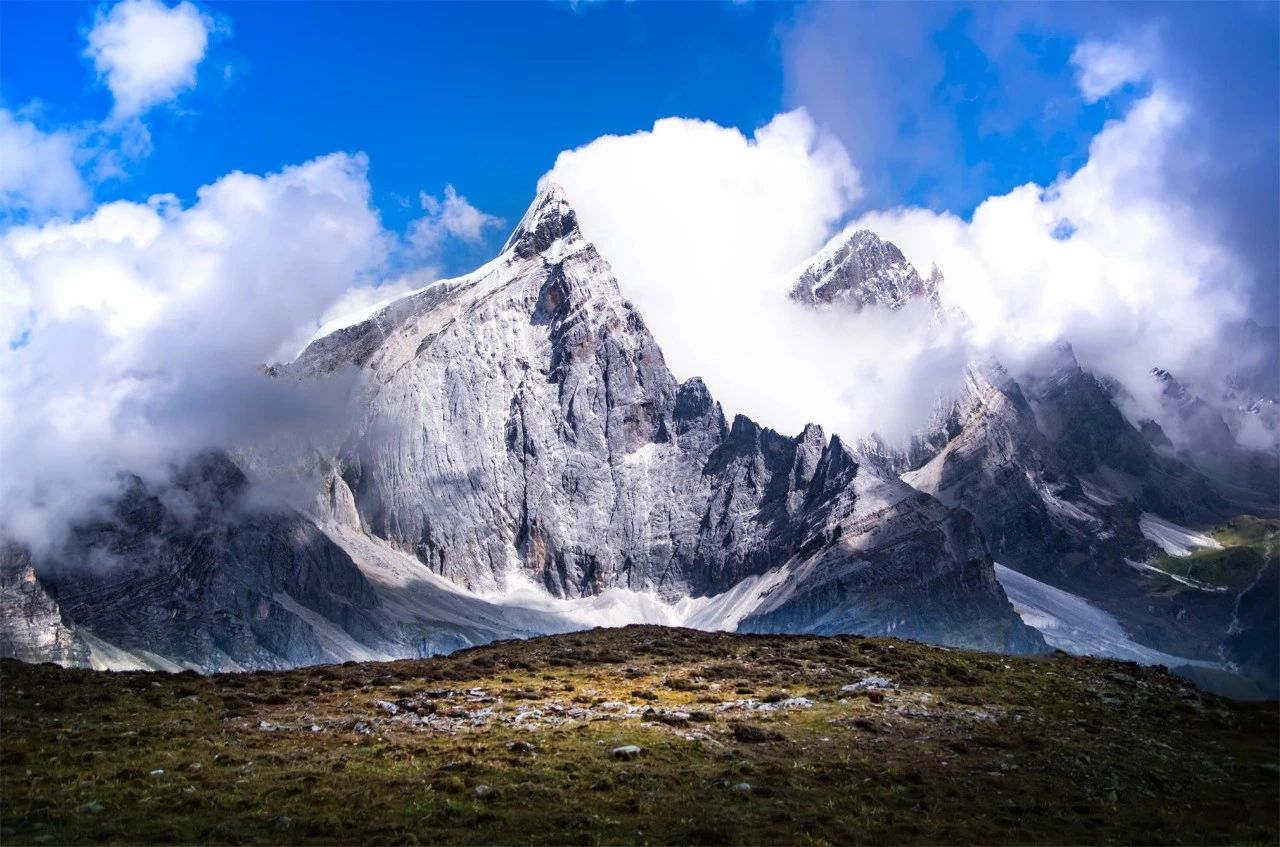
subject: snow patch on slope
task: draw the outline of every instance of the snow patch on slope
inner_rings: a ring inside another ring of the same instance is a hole
[[[1139,527],[1144,536],[1171,556],[1187,556],[1192,554],[1196,548],[1222,549],[1222,545],[1211,537],[1168,521],[1150,513],[1143,513],[1139,519]]]
[[[1131,567],[1167,578],[1186,586],[1194,589],[1219,593],[1229,591],[1227,587],[1213,585],[1167,571],[1144,562],[1138,562],[1125,558],[1125,563]]]
[[[376,651],[361,643],[344,630],[314,610],[301,604],[290,595],[284,592],[277,592],[272,599],[285,609],[303,620],[313,631],[324,650],[337,661],[387,661],[398,657],[390,653]]]
[[[144,671],[161,670],[175,672],[183,670],[181,666],[167,660],[154,661],[109,643],[83,628],[77,628],[77,634],[89,650],[89,665],[92,669],[100,671]]]
[[[490,640],[642,623],[720,631],[734,631],[787,576],[787,568],[778,568],[762,575],[748,577],[721,594],[704,597],[685,597],[670,603],[653,593],[615,587],[591,596],[576,598],[556,598],[520,572],[511,572],[502,591],[476,592],[450,582],[411,555],[398,550],[383,541],[343,527],[328,524],[323,530],[351,556],[382,599],[381,606],[392,620],[406,625],[426,621],[447,626],[466,633],[463,638],[477,644]],[[442,645],[439,653],[457,647]]]
[[[715,631],[734,631],[743,619],[755,611],[770,592],[786,579],[787,568],[777,568],[762,575],[748,577],[721,594],[702,597],[686,597],[668,603],[655,594],[614,587],[594,596],[568,599],[553,597],[527,578],[501,594],[489,596],[497,603],[542,611],[555,616],[579,629],[598,627],[617,627],[641,623]]]
[[[1070,653],[1127,660],[1149,665],[1163,665],[1169,668],[1186,665],[1218,667],[1216,663],[1188,659],[1161,652],[1135,642],[1126,634],[1116,618],[1079,597],[996,563],[995,568],[996,575],[1014,607],[1025,623],[1039,630],[1050,645]]]

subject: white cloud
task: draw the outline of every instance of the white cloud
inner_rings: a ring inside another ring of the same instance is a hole
[[[12,228],[0,237],[0,464],[0,533],[39,545],[117,485],[122,469],[146,476],[160,474],[165,463],[202,448],[225,447],[314,421],[312,404],[325,398],[298,395],[259,371],[285,337],[380,268],[391,240],[371,207],[364,158],[335,154],[263,177],[234,172],[199,190],[196,204],[184,209],[173,197],[155,197],[150,203],[110,202],[80,220]]]
[[[896,243],[922,272],[935,263],[944,273],[943,303],[968,313],[969,325],[927,334],[925,314],[868,312],[855,317],[802,312],[783,298],[794,266],[816,250],[856,197],[857,175],[838,143],[820,133],[802,111],[780,116],[750,139],[713,123],[661,120],[652,131],[602,139],[561,155],[549,177],[563,184],[588,236],[612,264],[625,294],[638,305],[679,377],[701,375],[726,406],[788,432],[810,419],[851,438],[875,431],[892,439],[923,423],[934,398],[957,385],[964,362],[972,356],[992,354],[1016,370],[1028,366],[1047,345],[1068,339],[1085,366],[1118,379],[1136,396],[1135,414],[1157,414],[1150,368],[1161,365],[1194,385],[1221,386],[1217,354],[1233,322],[1245,316],[1244,271],[1233,253],[1169,184],[1167,159],[1175,154],[1179,129],[1192,118],[1186,105],[1168,86],[1158,84],[1094,138],[1086,165],[1046,187],[1028,184],[982,202],[971,219],[904,207],[864,214],[845,230],[867,228]]]
[[[1129,43],[1090,41],[1079,43],[1069,59],[1076,70],[1076,81],[1086,103],[1093,103],[1107,96],[1117,89],[1127,84],[1142,81],[1148,77],[1152,62],[1149,36],[1146,40]]]
[[[38,217],[53,214],[67,214],[82,210],[88,203],[90,193],[81,176],[76,162],[78,146],[76,137],[66,132],[43,132],[30,121],[20,119],[5,109],[0,109],[0,217],[20,213]]]
[[[878,432],[896,435],[926,415],[936,393],[960,378],[965,357],[954,354],[955,338],[925,333],[928,309],[908,309],[896,314],[871,311],[855,316],[834,312],[815,313],[785,298],[797,265],[819,249],[859,195],[859,176],[842,147],[818,129],[803,111],[779,115],[751,136],[707,122],[671,118],[657,122],[652,131],[601,139],[560,156],[548,178],[560,183],[578,214],[584,234],[612,265],[624,294],[636,304],[663,350],[670,367],[681,378],[700,375],[730,413],[741,412],[782,431],[795,432],[812,420],[848,437]]]
[[[443,201],[424,192],[419,194],[420,203],[426,214],[412,222],[407,229],[406,240],[416,255],[429,255],[435,253],[443,242],[450,238],[456,238],[468,243],[475,243],[481,240],[487,230],[502,225],[503,221],[472,206],[465,197],[458,195],[453,185],[446,185]]]
[[[90,32],[85,52],[115,98],[114,115],[118,118],[136,117],[158,104],[174,99],[181,92],[196,85],[196,67],[204,57],[213,22],[186,0],[170,8],[158,0],[123,0],[105,12],[100,11]]]
[[[83,517],[119,490],[121,472],[162,479],[171,463],[204,449],[234,449],[248,445],[276,451],[283,466],[343,425],[350,381],[341,378],[303,383],[266,378],[262,365],[291,357],[320,327],[438,279],[437,268],[423,262],[394,279],[383,281],[401,238],[383,228],[371,197],[364,155],[333,154],[265,176],[233,172],[198,190],[196,203],[186,208],[172,195],[156,195],[144,204],[122,201],[101,205],[80,219],[14,226],[0,233],[0,468],[0,536],[19,539],[40,549],[57,540],[70,521]],[[455,192],[448,191],[441,211],[443,238],[467,239],[490,223],[445,210]]]
[[[1088,164],[1045,188],[1031,183],[981,203],[970,221],[921,209],[901,209],[867,214],[856,222],[894,241],[915,264],[937,263],[946,273],[943,300],[964,309],[973,321],[973,342],[1016,368],[1030,362],[1047,343],[1070,340],[1084,365],[1118,378],[1142,403],[1141,413],[1155,414],[1154,383],[1146,374],[1152,366],[1166,367],[1185,380],[1220,386],[1222,376],[1212,371],[1228,325],[1246,315],[1242,286],[1246,277],[1236,258],[1165,181],[1165,162],[1180,126],[1191,118],[1184,103],[1159,84],[1121,120],[1110,122],[1092,142]]]

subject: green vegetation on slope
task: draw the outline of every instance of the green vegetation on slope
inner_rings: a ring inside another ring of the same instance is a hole
[[[77,671],[5,661],[1,672],[0,836],[6,844],[98,841],[531,844],[957,842],[1277,843],[1278,838],[1277,705],[1220,701],[1155,668],[1066,656],[1019,658],[954,651],[888,639],[726,635],[646,627],[630,627],[492,645],[436,659],[214,676]]]
[[[1193,580],[1201,585],[1238,591],[1243,590],[1254,580],[1267,558],[1280,555],[1280,522],[1245,515],[1235,518],[1211,531],[1208,535],[1224,546],[1220,549],[1200,548],[1186,556],[1173,556],[1163,552],[1151,562],[1153,566],[1167,573]]]

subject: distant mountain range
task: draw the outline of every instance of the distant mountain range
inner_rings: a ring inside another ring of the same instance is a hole
[[[1084,370],[1064,343],[1029,372],[1013,374],[997,361],[970,362],[963,392],[938,399],[931,424],[900,446],[873,439],[851,444],[812,425],[795,435],[778,434],[741,415],[729,421],[700,379],[675,380],[659,346],[557,187],[541,191],[497,258],[467,276],[438,282],[360,315],[311,342],[295,361],[266,368],[264,377],[307,387],[354,379],[348,418],[301,453],[260,445],[192,457],[164,485],[129,479],[108,517],[81,524],[58,549],[35,561],[20,544],[0,545],[0,653],[20,658],[96,667],[222,670],[426,655],[493,640],[635,621],[760,632],[888,634],[962,647],[1018,653],[1061,648],[1179,666],[1199,680],[1252,692],[1276,689],[1278,644],[1276,518],[1280,469],[1274,448],[1239,446],[1241,425],[1274,429],[1274,402],[1258,379],[1244,376],[1217,398],[1202,399],[1163,370],[1152,371],[1179,431],[1125,418],[1123,389]],[[942,311],[940,271],[922,278],[895,246],[862,229],[837,238],[802,269],[789,295],[815,309],[897,309],[914,300],[932,304],[935,328],[962,318]],[[317,492],[305,505],[262,497],[263,480]]]

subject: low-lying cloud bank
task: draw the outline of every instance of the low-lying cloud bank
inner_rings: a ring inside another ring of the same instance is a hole
[[[0,533],[43,547],[72,520],[90,512],[119,487],[119,473],[163,474],[167,464],[203,449],[229,447],[284,427],[303,426],[322,417],[313,406],[320,398],[296,395],[262,375],[261,368],[308,315],[320,315],[329,304],[380,267],[388,248],[386,236],[371,206],[364,158],[337,154],[263,177],[233,173],[200,190],[195,204],[185,210],[171,197],[153,197],[149,203],[110,202],[80,220],[11,228],[0,237],[0,335],[6,342],[0,374]]]

